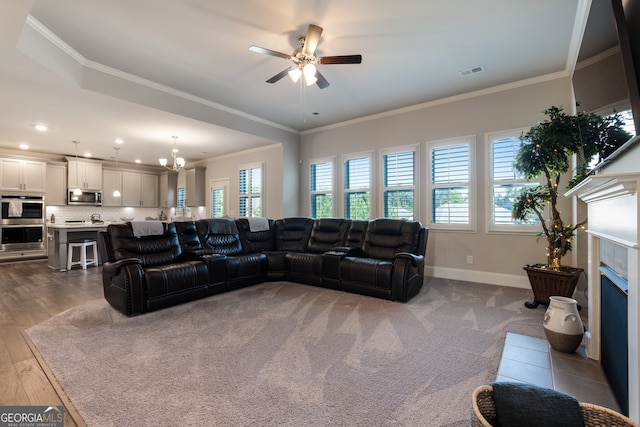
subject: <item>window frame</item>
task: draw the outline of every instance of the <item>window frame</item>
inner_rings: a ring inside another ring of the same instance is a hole
[[[536,223],[512,224],[495,224],[493,218],[493,189],[496,181],[493,178],[493,141],[511,138],[518,139],[522,134],[527,132],[530,128],[527,127],[502,131],[491,132],[485,134],[485,143],[487,163],[486,166],[487,175],[486,180],[486,227],[487,233],[510,234],[537,234],[540,230],[540,224]],[[541,184],[541,179],[532,181],[528,181],[524,178],[509,180],[509,183],[518,184],[530,183],[533,184]]]
[[[224,179],[212,180],[210,182],[210,188],[211,202],[210,206],[211,212],[210,218],[220,218],[215,216],[214,206],[215,204],[215,200],[214,191],[222,191],[222,195],[223,199],[222,204],[222,217],[228,216],[229,210],[229,178]]]
[[[241,207],[242,205],[241,200],[246,197],[248,200],[248,205],[246,214],[247,217],[252,216],[256,216],[254,210],[255,210],[252,201],[253,199],[258,196],[260,200],[260,216],[265,216],[265,171],[264,162],[257,162],[241,165],[238,168],[238,197],[237,201],[238,213],[241,217],[246,215],[240,215],[242,211]],[[259,168],[260,170],[260,193],[251,193],[251,182],[252,174],[250,171]],[[248,183],[249,193],[241,193],[240,184],[240,176],[241,172],[246,170],[249,171]]]
[[[342,217],[347,218],[346,205],[345,201],[348,193],[361,192],[366,189],[352,189],[355,191],[350,191],[345,188],[346,181],[345,170],[346,162],[362,158],[367,158],[369,161],[369,174],[368,181],[369,187],[365,190],[369,195],[369,219],[374,218],[375,214],[374,210],[376,206],[375,199],[374,178],[375,174],[374,151],[368,151],[356,153],[346,154],[341,156],[340,178],[340,206],[339,211],[342,212]]]
[[[379,171],[380,169],[378,188],[380,189],[378,197],[379,201],[378,209],[381,217],[385,217],[386,210],[385,207],[385,195],[387,191],[396,191],[409,190],[413,191],[413,206],[412,219],[417,221],[420,217],[420,194],[418,185],[419,181],[419,144],[414,144],[405,146],[392,147],[379,150]],[[413,151],[413,185],[391,186],[385,186],[386,179],[385,175],[386,171],[386,164],[385,160],[386,156],[396,154],[401,154]]]
[[[336,216],[336,160],[335,155],[331,157],[325,157],[311,160],[309,166],[308,173],[309,171],[309,211],[311,216],[315,218],[316,216],[313,209],[313,201],[314,195],[318,195],[327,194],[331,196],[331,217]],[[331,164],[331,186],[330,190],[312,190],[314,184],[312,172],[313,166],[321,164]]]
[[[477,232],[476,181],[476,135],[468,135],[456,137],[426,142],[427,147],[426,166],[424,170],[429,172],[425,176],[426,190],[426,213],[427,211],[426,222],[430,229],[446,231],[456,231]],[[453,182],[449,185],[434,185],[432,181],[432,171],[433,149],[442,147],[464,145],[468,145],[468,181],[464,183]],[[468,199],[469,223],[453,223],[447,224],[434,222],[432,213],[433,205],[432,193],[434,188],[445,188],[453,186],[466,186],[468,189]]]

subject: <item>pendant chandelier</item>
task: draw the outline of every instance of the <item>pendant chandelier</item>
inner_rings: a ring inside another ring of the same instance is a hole
[[[178,150],[176,147],[176,141],[179,136],[172,136],[173,140],[173,145],[171,153],[172,160],[172,164],[168,166],[168,162],[167,158],[160,158],[159,161],[160,165],[174,172],[177,172],[185,166],[185,160],[181,157],[177,157]]]
[[[74,196],[78,196],[82,195],[82,191],[79,185],[79,175],[78,168],[79,170],[78,155],[78,146],[79,142],[77,141],[72,141],[75,145],[76,168],[76,183],[78,186],[73,190],[73,194]]]
[[[116,172],[118,172],[118,155],[120,148],[121,147],[114,147],[114,149],[116,153],[115,160],[116,158]],[[121,194],[118,188],[113,191],[113,197],[117,197],[115,198],[121,197]]]

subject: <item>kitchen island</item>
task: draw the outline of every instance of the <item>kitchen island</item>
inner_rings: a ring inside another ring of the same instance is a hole
[[[67,267],[67,250],[69,241],[79,239],[97,239],[97,231],[106,230],[108,223],[103,223],[81,222],[79,223],[50,223],[46,224],[47,232],[47,243],[48,263],[49,267],[62,271],[66,271]],[[101,260],[97,263],[101,265]]]

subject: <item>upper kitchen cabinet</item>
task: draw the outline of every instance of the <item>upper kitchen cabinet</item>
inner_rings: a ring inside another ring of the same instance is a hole
[[[177,189],[178,173],[174,172],[165,172],[159,175],[159,192],[160,200],[159,207],[171,208],[177,206]]]
[[[89,190],[102,190],[102,165],[101,163],[79,160],[77,161],[67,157],[68,167],[68,188],[77,188]]]
[[[57,206],[66,205],[67,189],[68,188],[66,183],[67,177],[67,166],[63,163],[47,163],[46,168],[46,176],[47,186],[45,200],[46,205],[51,206]]]
[[[206,168],[202,167],[195,168],[186,170],[186,177],[185,206],[194,207],[205,206],[205,174]]]
[[[45,193],[46,189],[46,163],[41,161],[5,158],[0,160],[0,189],[8,191],[35,192]]]
[[[158,175],[128,171],[122,171],[122,206],[135,207],[158,207]]]
[[[103,206],[122,206],[122,194],[123,190],[122,185],[122,172],[118,170],[113,170],[103,169]],[[121,195],[118,197],[113,195],[114,191],[119,191]]]

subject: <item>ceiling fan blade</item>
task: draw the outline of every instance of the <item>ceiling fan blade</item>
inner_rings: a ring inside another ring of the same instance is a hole
[[[362,55],[344,55],[342,56],[331,56],[319,57],[317,61],[320,64],[360,64],[362,61]]]
[[[318,71],[316,71],[315,77],[317,78],[316,85],[321,89],[323,89],[329,86],[329,83],[323,75]]]
[[[268,83],[275,83],[284,77],[287,76],[288,72],[295,67],[290,67],[286,69],[275,75],[266,81]]]
[[[303,48],[303,53],[309,55],[313,55],[315,51],[321,35],[324,28],[311,24],[308,27],[307,33],[305,37],[305,42]]]
[[[265,54],[286,59],[291,59],[291,55],[275,51],[257,46],[253,45],[249,47],[249,50],[253,52]]]

